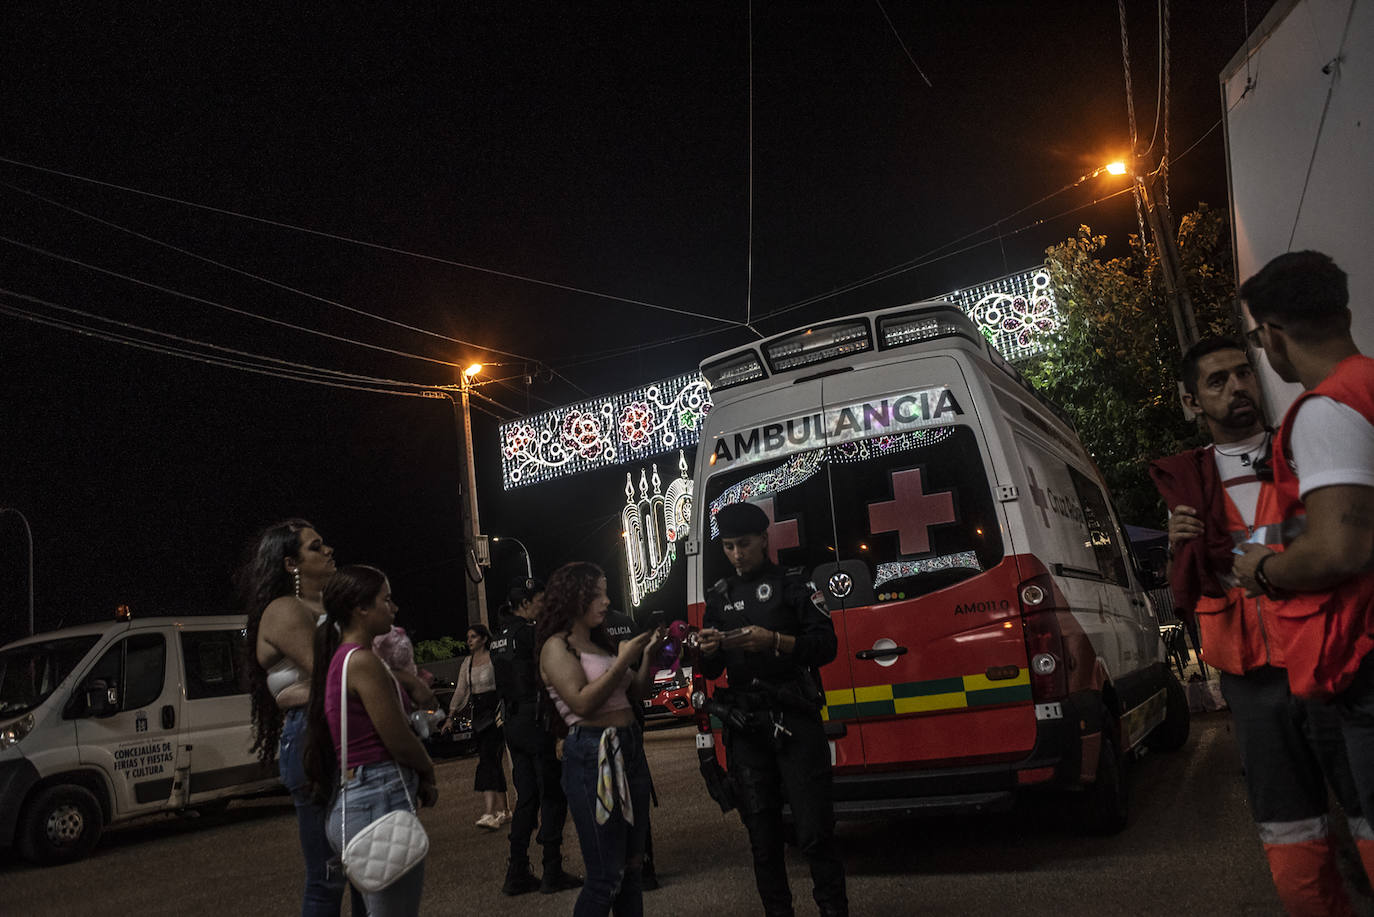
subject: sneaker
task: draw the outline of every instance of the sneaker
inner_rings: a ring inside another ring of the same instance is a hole
[[[508,811],[502,811],[497,813],[497,819],[498,827],[509,823],[512,819],[512,813]]]
[[[489,830],[496,830],[501,826],[497,816],[493,814],[484,814],[475,821],[476,826]]]
[[[535,877],[527,863],[522,870],[508,871],[501,890],[504,895],[515,896],[542,889],[540,880]]]
[[[553,894],[561,891],[579,888],[583,885],[583,878],[570,874],[560,868],[556,871],[546,870],[540,884],[540,890],[542,894]]]

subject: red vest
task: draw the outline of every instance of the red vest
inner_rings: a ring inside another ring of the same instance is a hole
[[[1275,631],[1284,649],[1292,692],[1302,697],[1331,697],[1348,687],[1364,657],[1374,649],[1374,573],[1361,573],[1327,591],[1298,594],[1289,599],[1270,604],[1276,611]],[[1299,406],[1309,397],[1323,395],[1350,407],[1374,424],[1374,359],[1357,354],[1342,361],[1324,381],[1299,397],[1289,409],[1276,438],[1273,465],[1282,514],[1287,521],[1306,514],[1299,493],[1299,480],[1289,460],[1291,425]]]
[[[1283,667],[1285,663],[1281,645],[1274,633],[1270,599],[1246,597],[1244,588],[1238,585],[1226,590],[1225,596],[1199,595],[1195,608],[1201,642],[1201,655],[1205,662],[1222,671],[1237,675],[1265,665]],[[1253,529],[1247,526],[1240,512],[1225,490],[1220,491],[1225,505],[1227,526],[1233,542],[1245,541],[1258,531],[1263,542],[1278,550],[1282,549],[1280,534],[1283,520],[1278,493],[1273,483],[1263,482],[1255,508]]]

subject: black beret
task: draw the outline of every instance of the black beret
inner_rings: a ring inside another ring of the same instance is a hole
[[[716,514],[716,522],[722,537],[730,538],[753,534],[761,534],[766,532],[769,526],[768,515],[759,507],[751,503],[734,503],[721,508]]]

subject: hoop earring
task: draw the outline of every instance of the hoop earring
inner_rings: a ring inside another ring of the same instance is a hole
[[[293,571],[294,577],[294,592],[297,599],[301,599],[301,577],[299,568],[297,568]]]

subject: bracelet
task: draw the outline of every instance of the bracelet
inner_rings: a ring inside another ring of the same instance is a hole
[[[1259,560],[1254,571],[1254,578],[1262,593],[1267,597],[1273,599],[1280,599],[1285,598],[1286,594],[1275,586],[1264,571],[1264,564],[1277,554],[1269,553]]]
[[[781,633],[775,631],[774,652],[775,657],[779,657],[782,655],[780,641]]]

